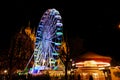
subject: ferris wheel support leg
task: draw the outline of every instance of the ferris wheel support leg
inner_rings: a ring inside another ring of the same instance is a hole
[[[28,66],[34,55],[34,53],[33,53],[26,66],[24,69],[24,72],[26,70]]]

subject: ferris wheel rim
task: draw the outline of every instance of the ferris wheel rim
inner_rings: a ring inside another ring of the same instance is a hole
[[[63,30],[62,18],[60,14],[57,10],[53,8],[54,9],[49,9],[45,11],[47,12],[44,12],[42,17],[41,18],[37,29],[36,38],[35,47],[36,53],[34,50],[34,54],[38,56],[36,57],[37,56],[34,56],[35,58],[36,63],[42,61],[44,61],[47,57],[48,53],[49,55],[50,56],[52,56],[52,57],[50,57],[50,60],[51,59],[53,58],[55,61],[55,57],[54,59],[53,56],[54,56],[58,56],[59,55],[58,51],[58,49],[59,51],[58,46],[61,46],[62,42]],[[37,57],[40,56],[43,56],[41,57]],[[41,61],[36,61],[39,60]],[[43,64],[45,64],[44,62]]]

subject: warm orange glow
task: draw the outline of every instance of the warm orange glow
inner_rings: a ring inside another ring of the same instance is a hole
[[[7,73],[9,71],[5,70],[4,69],[4,73]]]
[[[99,62],[92,60],[88,61],[80,62],[76,63],[76,67],[84,67],[82,66],[87,67],[89,66],[90,67],[101,67],[110,66],[110,63],[104,62]]]
[[[118,28],[120,28],[120,24],[119,23]]]

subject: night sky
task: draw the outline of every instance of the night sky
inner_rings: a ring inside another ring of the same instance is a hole
[[[28,1],[17,0],[16,2],[11,4],[7,3],[4,4],[7,4],[2,7],[4,7],[7,5],[7,7],[1,11],[1,24],[3,24],[0,30],[1,39],[0,40],[0,50],[9,48],[10,41],[11,39],[15,34],[15,32],[21,28],[21,26],[25,26],[27,25],[29,20],[31,21],[31,27],[37,27],[41,17],[42,17],[42,15],[47,9],[52,8],[56,8],[60,13],[62,17],[63,25],[64,25],[63,28],[70,40],[68,41],[70,41],[77,38],[84,39],[84,43],[83,43],[86,50],[96,52],[100,54],[111,56],[119,60],[120,46],[120,38],[119,40],[120,34],[120,28],[119,30],[118,25],[120,22],[120,6],[111,2],[111,4],[100,2],[78,2],[74,2],[70,1],[73,3],[67,2],[63,2],[66,0],[61,0],[57,1],[53,0],[40,0]]]

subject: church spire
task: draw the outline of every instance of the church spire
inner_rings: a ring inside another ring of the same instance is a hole
[[[23,32],[23,25],[19,32],[20,33],[22,34]]]
[[[31,32],[30,23],[30,19],[27,26],[25,29],[25,33],[30,36]]]
[[[30,26],[30,21],[29,19],[28,26],[29,28]]]
[[[35,26],[32,31],[33,34],[35,34]]]

